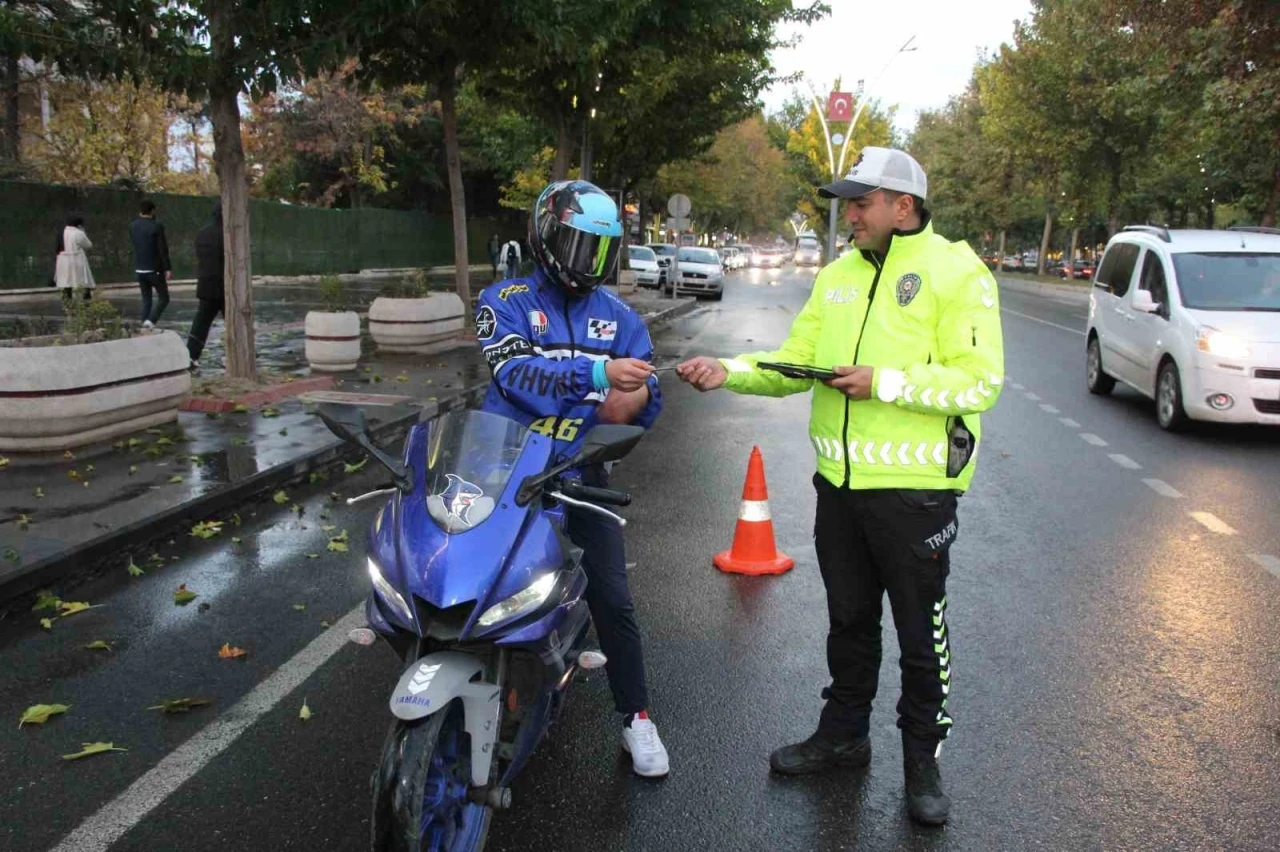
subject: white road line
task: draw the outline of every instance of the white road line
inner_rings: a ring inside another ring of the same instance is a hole
[[[1175,499],[1181,499],[1184,495],[1164,481],[1159,479],[1146,478],[1142,481],[1154,491],[1162,496]]]
[[[1088,443],[1095,446],[1102,447],[1107,446],[1108,442],[1096,435],[1091,433],[1081,433],[1079,437]]]
[[[1280,579],[1280,558],[1267,554],[1250,554],[1249,558],[1265,570],[1266,570],[1278,579]]]
[[[1025,395],[1028,400],[1033,402],[1041,400],[1041,397],[1036,394],[1032,392],[1027,392]]]
[[[1061,423],[1068,428],[1077,429],[1081,428],[1081,424],[1074,420],[1069,418],[1059,418]]]
[[[1014,389],[1020,391],[1025,390],[1025,386],[1019,383],[1015,382],[1009,382],[1010,386]]]
[[[1059,409],[1052,405],[1046,403],[1042,403],[1039,407],[1047,413],[1051,414],[1056,415],[1061,413]]]
[[[103,852],[218,755],[229,747],[256,721],[271,710],[283,698],[300,685],[348,642],[348,631],[365,623],[365,604],[361,602],[245,696],[224,714],[170,753],[123,792],[83,822],[61,841],[51,852]]]
[[[1237,535],[1236,530],[1211,513],[1205,512],[1194,512],[1189,512],[1190,516],[1211,531],[1223,535]]]
[[[1109,458],[1118,465],[1129,470],[1140,470],[1142,466],[1127,456],[1122,454],[1109,454]]]
[[[1078,329],[1071,328],[1036,317],[1025,314],[1001,306],[1001,311],[1007,313],[1026,319],[1078,335],[1084,336],[1085,332]]]

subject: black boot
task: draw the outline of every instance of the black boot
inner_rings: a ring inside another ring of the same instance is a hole
[[[904,757],[904,773],[909,813],[912,819],[921,824],[933,826],[943,825],[947,820],[951,803],[949,797],[942,791],[940,772],[937,759],[930,755],[910,752],[905,752]]]
[[[773,771],[786,775],[802,775],[820,772],[837,767],[864,767],[870,763],[871,753],[869,738],[838,739],[824,736],[820,731],[804,741],[777,749],[770,755],[770,764]]]

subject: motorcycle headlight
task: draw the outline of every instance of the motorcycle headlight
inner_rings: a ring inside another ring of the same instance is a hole
[[[412,623],[414,619],[411,610],[404,598],[384,577],[379,567],[372,558],[367,558],[367,566],[369,575],[375,590],[382,599],[389,605],[408,623]]]
[[[1249,353],[1247,344],[1241,339],[1228,333],[1205,327],[1198,332],[1197,345],[1199,350],[1219,357],[1240,358],[1247,357]]]
[[[482,628],[488,628],[505,621],[528,613],[542,605],[550,594],[556,583],[557,576],[556,572],[549,572],[521,591],[486,610],[477,621],[477,625]]]

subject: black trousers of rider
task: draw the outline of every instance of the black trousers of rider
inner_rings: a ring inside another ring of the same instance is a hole
[[[148,272],[146,273],[137,273],[137,280],[141,295],[141,322],[149,321],[154,324],[158,322],[161,316],[170,303],[170,299],[165,272]],[[153,307],[153,289],[158,296]]]
[[[881,660],[882,600],[887,591],[900,647],[901,697],[896,708],[905,750],[932,755],[953,724],[947,707],[951,687],[950,640],[946,619],[945,582],[949,572],[949,549],[958,531],[956,513],[957,495],[951,491],[903,490],[852,490],[834,486],[815,474],[817,497],[815,544],[820,570],[826,587],[830,626],[826,646],[831,685],[822,692],[825,699],[818,730],[833,739],[868,736],[870,715],[878,684]]]
[[[583,550],[583,564],[588,582],[586,598],[602,651],[608,659],[606,669],[617,712],[634,713],[649,708],[641,637],[627,580],[624,538],[620,527],[609,520],[587,510],[566,507],[568,537]],[[607,480],[602,476],[584,472],[583,481],[590,486],[607,487]]]

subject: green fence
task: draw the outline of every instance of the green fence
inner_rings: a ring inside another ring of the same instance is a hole
[[[252,200],[250,208],[253,275],[306,275],[380,268],[424,267],[453,264],[452,218],[446,215],[370,208],[331,210]],[[0,289],[46,286],[53,273],[55,244],[67,217],[72,211],[85,217],[85,230],[95,246],[88,257],[98,283],[130,282],[135,279],[128,225],[136,215],[141,193],[111,189],[62,186],[0,180]],[[214,203],[214,198],[149,193],[157,206],[157,217],[166,227],[176,278],[195,277],[193,240],[196,232],[208,222]],[[472,263],[488,262],[486,243],[493,232],[509,238],[512,225],[482,218],[468,221],[469,252]]]

